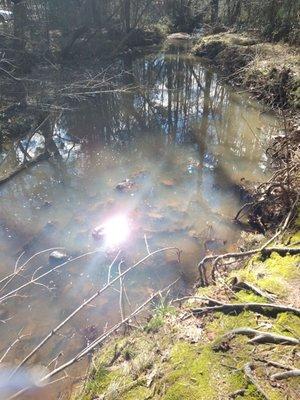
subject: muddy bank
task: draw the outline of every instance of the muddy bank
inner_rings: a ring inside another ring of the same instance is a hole
[[[300,105],[300,82],[299,49],[280,43],[276,44],[265,42],[249,34],[240,34],[227,32],[206,36],[200,39],[194,47],[192,51],[195,55],[209,59],[221,70],[229,81],[239,87],[247,89],[256,99],[265,101],[271,107],[275,109],[280,108],[289,108],[295,111]]]
[[[80,384],[72,398],[77,400],[108,399],[162,399],[166,400],[217,399],[282,399],[285,395],[294,400],[299,398],[299,377],[288,378],[287,371],[299,371],[300,364],[297,358],[300,330],[299,305],[297,290],[300,281],[299,268],[300,256],[286,253],[281,256],[278,251],[274,251],[266,257],[259,254],[243,265],[228,268],[217,278],[216,285],[199,289],[190,298],[170,304],[164,297],[153,306],[152,317],[128,334],[115,337],[105,344],[95,356],[87,379],[84,385]],[[300,223],[299,218],[293,234],[282,238],[277,247],[288,246],[292,253],[299,242],[299,233]],[[268,303],[282,305],[282,309],[278,310],[266,305]],[[229,309],[221,309],[220,304],[230,304]]]

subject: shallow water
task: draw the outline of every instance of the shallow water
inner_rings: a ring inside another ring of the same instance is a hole
[[[0,308],[1,352],[5,350],[21,330],[25,336],[8,355],[5,361],[16,364],[53,328],[91,294],[104,285],[108,276],[108,266],[120,249],[120,255],[112,270],[112,276],[116,275],[119,260],[124,260],[123,269],[147,254],[145,238],[151,251],[167,246],[176,246],[182,251],[180,264],[172,251],[156,256],[128,275],[125,282],[130,303],[133,309],[155,291],[168,285],[179,277],[174,296],[186,291],[194,282],[197,276],[196,262],[208,251],[221,251],[233,249],[240,234],[240,228],[230,222],[244,200],[239,189],[241,179],[252,182],[267,179],[264,148],[277,121],[246,95],[238,94],[219,80],[217,74],[207,68],[197,60],[178,51],[172,54],[162,52],[125,61],[119,67],[125,70],[118,83],[134,86],[132,90],[104,94],[90,101],[75,104],[75,110],[62,112],[56,120],[50,136],[43,129],[29,141],[26,137],[22,143],[32,157],[47,143],[57,156],[25,171],[0,186],[0,264],[1,278],[11,272],[19,255],[24,251],[21,261],[46,248],[63,247],[71,258],[81,254],[99,249],[99,253],[71,263],[42,281],[47,287],[33,285],[20,293],[22,297],[9,298]],[[47,365],[59,352],[63,352],[59,362],[66,360],[120,318],[119,297],[115,290],[110,290],[77,316],[33,358],[32,363]],[[117,220],[117,237],[125,240],[116,244],[115,237],[97,241],[92,235],[93,229],[116,216],[128,225],[129,235]],[[14,143],[4,143],[2,157],[1,174],[17,165],[23,156]],[[42,267],[37,273],[49,270],[48,252],[34,258],[27,266],[27,276]],[[131,187],[123,191],[117,190],[116,185],[129,178]],[[0,292],[4,294],[25,278],[20,277]],[[57,392],[52,388],[52,398],[58,398]],[[76,368],[73,376],[83,375]],[[65,385],[56,387],[58,391],[66,389]]]

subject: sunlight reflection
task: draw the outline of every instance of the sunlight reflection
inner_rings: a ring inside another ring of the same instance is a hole
[[[115,247],[126,241],[129,236],[130,232],[130,226],[129,221],[126,215],[119,214],[114,216],[106,221],[103,225],[103,229],[104,245],[107,247]]]

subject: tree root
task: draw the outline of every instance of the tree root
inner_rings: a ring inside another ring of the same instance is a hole
[[[265,400],[269,400],[269,398],[265,392],[261,387],[259,383],[255,377],[252,372],[254,368],[254,365],[250,363],[247,363],[244,367],[244,372],[248,380],[251,384],[255,386],[256,389],[261,395]]]
[[[243,328],[238,328],[231,331],[225,334],[224,338],[228,339],[232,339],[235,335],[244,335],[248,337],[253,338],[247,342],[250,344],[273,344],[296,345],[300,345],[300,340],[291,337],[279,335],[267,332],[261,332],[261,331],[245,327],[241,327]]]
[[[288,225],[292,217],[297,204],[298,204],[299,197],[298,195],[282,225],[278,230],[275,235],[259,248],[243,252],[226,253],[221,255],[210,255],[205,257],[198,263],[199,279],[197,286],[208,286],[208,281],[206,271],[206,266],[207,262],[212,261],[212,270],[211,274],[213,279],[215,278],[215,271],[219,262],[225,259],[230,258],[235,258],[237,259],[246,257],[251,256],[255,254],[260,253],[267,255],[274,251],[280,251],[285,254],[289,252],[293,254],[300,254],[300,248],[294,248],[286,247],[282,248],[270,247],[269,246],[278,236],[284,232]]]
[[[216,312],[230,313],[234,312],[239,313],[246,310],[268,315],[273,314],[277,314],[283,312],[290,312],[300,317],[300,309],[293,307],[275,304],[261,303],[252,303],[230,304],[222,303],[212,299],[209,300],[214,303],[214,305],[201,308],[193,309],[191,310],[194,315],[199,315]]]
[[[290,378],[295,377],[300,377],[300,369],[293,369],[291,370],[274,374],[271,376],[271,380],[281,380]]]
[[[258,287],[248,282],[242,281],[238,281],[238,279],[236,278],[234,278],[232,284],[232,289],[235,291],[243,290],[250,291],[257,295],[265,298],[269,300],[270,301],[274,301],[276,298],[276,296],[272,294],[266,292],[262,290]]]

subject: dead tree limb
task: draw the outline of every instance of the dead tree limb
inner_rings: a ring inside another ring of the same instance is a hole
[[[13,171],[7,175],[3,177],[0,178],[0,185],[8,181],[15,176],[24,170],[25,170],[36,164],[49,158],[49,155],[46,151],[35,158],[28,161],[24,164],[22,164],[19,166]]]
[[[36,277],[31,279],[27,282],[21,285],[2,296],[0,298],[0,304],[2,303],[13,296],[17,293],[31,285],[35,284],[39,281],[53,272],[58,270],[67,265],[78,260],[88,256],[103,252],[103,250],[95,250],[81,255],[70,260],[68,260],[56,266],[44,273]]]
[[[69,321],[77,314],[99,296],[120,279],[124,277],[130,271],[134,269],[143,263],[151,257],[162,252],[168,251],[170,250],[174,251],[175,250],[178,255],[179,253],[179,249],[175,247],[168,247],[159,249],[149,254],[136,263],[125,270],[119,275],[105,284],[103,288],[94,293],[91,297],[86,300],[71,313],[59,324],[45,336],[43,340],[26,356],[12,372],[11,375],[12,376],[39,350]],[[100,251],[94,251],[96,252],[91,252],[92,254]],[[116,261],[116,257],[113,261],[113,263]]]
[[[41,378],[39,382],[42,383],[46,383],[54,376],[65,370],[67,368],[81,360],[81,359],[92,351],[114,333],[119,330],[122,326],[130,321],[134,317],[144,310],[147,305],[156,297],[163,292],[168,289],[175,284],[179,280],[177,280],[165,288],[155,293],[142,304],[127,317],[123,320],[118,323],[106,332],[100,336],[89,345],[87,346],[74,357],[69,360],[46,375]],[[13,395],[7,400],[12,400],[20,396],[26,392],[30,388],[26,388],[21,390]]]

